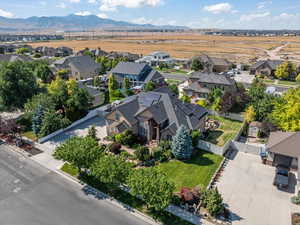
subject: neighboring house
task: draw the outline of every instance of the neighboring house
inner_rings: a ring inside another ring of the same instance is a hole
[[[288,168],[298,169],[298,179],[299,181],[300,173],[300,167],[299,165],[300,161],[299,156],[300,158],[300,132],[283,132],[280,131],[276,132],[271,132],[270,136],[268,140],[267,146],[268,157],[268,161],[271,161],[273,166],[282,166]]]
[[[203,66],[203,71],[211,73],[214,72],[218,73],[225,72],[229,71],[232,67],[233,64],[226,59],[214,57],[211,57],[207,55],[204,54],[199,56],[194,56],[193,58],[188,61],[184,67],[188,69],[191,69],[191,67],[193,60],[199,60]]]
[[[86,50],[87,51],[89,52],[95,57],[107,56],[108,54],[108,53],[102,50],[100,49],[102,48],[92,49],[86,48],[82,50],[81,50],[76,53],[77,56],[81,56],[85,54]]]
[[[204,131],[205,123],[207,112],[204,108],[194,104],[184,103],[177,98],[174,93],[172,93],[170,89],[163,87],[151,92],[143,92],[137,95],[129,97],[121,102],[117,102],[118,104],[113,105],[107,110],[108,114],[104,117],[106,118],[107,130],[108,135],[110,135],[122,132],[128,129],[133,131],[133,133],[144,138],[149,142],[153,140],[159,141],[160,140],[171,140],[176,133],[177,129],[182,125],[186,126],[190,130],[197,130]]]
[[[18,61],[29,62],[34,60],[29,56],[25,55],[8,54],[0,54],[0,62],[13,62]]]
[[[278,66],[282,64],[284,62],[281,60],[261,60],[263,61],[259,61],[250,67],[250,74],[255,75],[259,75],[274,76],[276,70]]]
[[[168,53],[164,52],[163,52],[157,51],[159,52],[154,52],[149,55],[143,57],[143,58],[136,60],[137,63],[146,63],[150,65],[151,66],[157,66],[161,63],[172,64],[176,62],[176,60],[172,58],[171,57]]]
[[[93,107],[99,106],[99,105],[103,104],[103,101],[105,97],[104,95],[105,95],[103,91],[102,93],[99,89],[99,88],[93,86],[86,83],[80,82],[79,83],[78,82],[79,86],[79,87],[84,89],[88,91],[87,92],[93,97],[93,102],[92,100]]]
[[[57,72],[61,70],[65,70],[69,71],[69,75],[67,76],[74,78],[78,80],[84,80],[82,79],[92,78],[98,75],[99,75],[101,65],[96,63],[95,62],[90,56],[70,56],[56,61],[52,63],[51,68],[55,71],[53,72]]]
[[[140,58],[141,57],[137,54],[135,54],[127,52],[111,52],[107,54],[106,57],[110,59],[115,59],[124,58],[128,61],[130,62],[134,62]]]
[[[124,62],[119,62],[117,66],[109,72],[113,74],[119,85],[121,88],[125,78],[128,78],[132,85],[133,86],[141,86],[150,81],[152,81],[157,84],[159,85],[164,84],[164,77],[158,72],[152,69],[149,65],[144,63]]]
[[[44,56],[55,57],[65,57],[69,56],[73,54],[73,50],[71,48],[65,47],[60,47],[56,48],[44,46],[40,46],[40,47],[35,48],[35,52],[39,53]]]
[[[183,91],[185,95],[189,96],[196,99],[201,98],[207,98],[209,94],[213,89],[218,88],[225,92],[225,91],[229,91],[236,90],[236,85],[235,81],[225,74],[207,73],[198,72],[194,72],[194,74],[193,72],[186,83],[185,81],[185,87],[183,87]]]

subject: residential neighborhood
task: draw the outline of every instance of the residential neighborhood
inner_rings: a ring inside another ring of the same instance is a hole
[[[298,32],[281,25],[281,30],[268,30],[253,23],[254,29],[248,28],[246,24],[258,19],[259,23],[264,24],[264,18],[269,18],[271,28],[287,18],[297,20],[299,15],[262,13],[276,3],[272,1],[258,2],[250,15],[240,15],[238,22],[231,21],[231,25],[244,24],[244,29],[211,29],[226,20],[217,18],[225,14],[229,21],[243,11],[237,4],[224,3],[202,6],[201,13],[215,16],[210,18],[203,17],[199,22],[190,22],[188,26],[177,26],[175,20],[164,22],[164,18],[147,19],[149,13],[157,15],[161,12],[155,10],[170,1],[133,1],[124,3],[116,1],[82,1],[65,1],[55,6],[57,12],[68,10],[87,4],[92,8],[98,7],[101,14],[95,15],[89,11],[82,11],[66,16],[18,18],[0,8],[0,179],[0,224],[32,225],[61,224],[84,225],[245,225],[300,225],[300,60],[294,57],[299,49]],[[132,21],[112,20],[108,16],[128,8],[133,12],[139,9],[143,17]],[[194,28],[198,23],[210,24],[208,29]],[[48,0],[36,4],[45,7],[51,7]],[[10,23],[11,30],[2,33]],[[242,2],[243,6],[250,7],[251,3]],[[182,9],[188,1],[177,6]]]

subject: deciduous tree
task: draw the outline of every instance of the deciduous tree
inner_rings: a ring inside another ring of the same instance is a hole
[[[170,182],[165,174],[156,168],[146,168],[144,169],[138,169],[133,171],[129,176],[127,180],[127,183],[130,188],[132,194],[135,196],[141,197],[146,203],[148,207],[160,211],[166,208],[169,204],[171,200],[175,186],[172,182]]]
[[[98,145],[97,141],[92,138],[88,137],[72,137],[58,147],[56,149],[54,153],[54,158],[62,160],[68,162],[77,167],[80,172],[83,169],[89,169],[94,162],[102,156],[104,149]]]
[[[132,164],[127,162],[122,158],[117,156],[110,155],[106,155],[106,156],[101,157],[96,161],[95,161],[91,167],[91,172],[100,182],[118,185],[121,184],[125,183],[126,180],[131,170],[132,166]]]

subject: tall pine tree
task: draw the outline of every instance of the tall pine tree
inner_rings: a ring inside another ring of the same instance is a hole
[[[184,126],[180,126],[176,134],[173,138],[172,145],[172,152],[177,159],[188,159],[191,157],[193,150],[192,140],[188,129]]]

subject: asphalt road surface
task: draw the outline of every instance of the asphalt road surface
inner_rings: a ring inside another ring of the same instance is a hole
[[[86,195],[78,184],[68,180],[53,172],[51,172],[29,159],[22,157],[16,153],[11,151],[6,145],[0,143],[0,225],[145,225],[149,224],[122,209],[112,205],[104,200],[99,200],[90,195]]]

